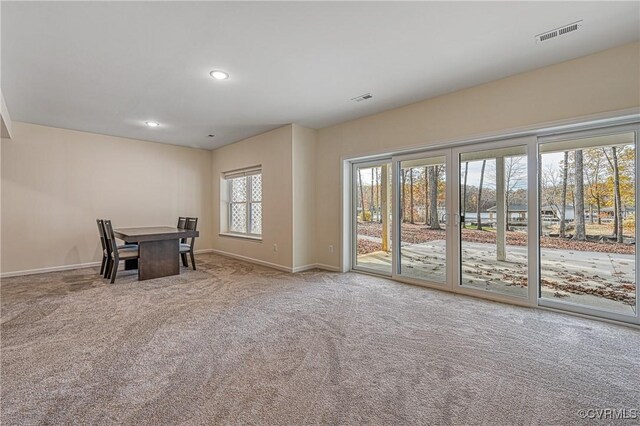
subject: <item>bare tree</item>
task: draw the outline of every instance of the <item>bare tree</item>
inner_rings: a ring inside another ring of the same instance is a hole
[[[559,206],[562,195],[561,191],[562,179],[557,169],[551,164],[546,164],[541,177],[541,194],[540,196],[542,205],[547,205],[559,211],[561,210]]]
[[[604,189],[601,181],[603,165],[603,155],[604,149],[593,149],[585,151],[585,176],[587,180],[588,188],[588,192],[590,200],[590,207],[594,201],[597,213],[597,222],[600,226],[602,224],[601,215],[601,209],[605,198]],[[594,223],[593,213],[591,211],[590,215],[591,219],[591,223]]]
[[[609,157],[604,149],[603,150],[613,172],[614,186],[614,231],[616,236],[616,240],[619,244],[623,242],[623,231],[622,208],[620,185],[620,179],[617,147],[611,147],[611,157]]]
[[[562,189],[560,214],[559,233],[560,237],[566,237],[566,216],[567,202],[566,204],[567,196],[568,167],[568,162],[569,158],[568,155],[568,151],[565,151],[562,166]]]
[[[437,209],[438,187],[438,174],[439,176],[438,166],[430,166],[429,169],[429,188],[430,210],[430,228],[436,230],[441,229],[439,221],[438,213]]]
[[[485,172],[486,160],[483,160],[482,163],[480,179],[478,190],[477,205],[477,228],[478,230],[482,230],[481,214],[481,205],[482,193],[484,177]]]
[[[505,190],[506,218],[505,225],[508,227],[510,212],[509,208],[512,202],[512,195],[517,189],[522,187],[526,182],[527,173],[525,157],[521,156],[506,157],[504,165]]]
[[[369,222],[373,221],[374,213],[374,172],[375,168],[371,168],[371,177],[370,196],[369,209],[370,213],[370,217]]]
[[[429,225],[429,176],[428,178],[429,172],[428,174],[429,167],[425,166],[424,174],[425,182],[425,198],[424,203],[425,217],[425,225]]]
[[[414,181],[413,170],[411,167],[408,171],[409,172],[409,176],[410,204],[410,223],[413,224],[415,223],[414,218]]]
[[[469,162],[468,164],[468,160],[465,164],[464,182],[463,187],[463,195],[462,200],[463,204],[462,213],[463,216],[462,221],[462,227],[466,226],[465,225],[465,219],[467,207],[467,186],[468,168]]]
[[[380,212],[380,193],[379,195],[380,189],[378,168],[377,166],[374,170],[375,174],[375,180],[376,186],[375,195],[376,201],[375,203],[376,207]],[[381,222],[381,216],[379,213],[378,218],[378,222]]]
[[[576,224],[574,238],[580,241],[586,240],[585,221],[584,187],[583,156],[583,150],[575,150],[575,198],[574,213],[575,217],[574,219]]]
[[[400,172],[401,187],[400,214],[400,219],[401,223],[406,221],[405,220],[406,216],[405,195],[405,180],[406,174],[405,176],[405,171],[401,169]]]
[[[364,192],[362,182],[361,168],[358,168],[358,178],[360,190],[360,194],[362,211],[362,220],[364,223],[365,219],[365,209]]]

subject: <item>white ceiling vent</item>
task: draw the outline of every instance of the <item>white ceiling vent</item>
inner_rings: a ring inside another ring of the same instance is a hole
[[[567,34],[579,30],[583,25],[583,21],[581,20],[555,29],[536,35],[535,38],[536,43],[544,42]]]
[[[367,93],[353,98],[351,100],[356,102],[360,102],[368,100],[373,98],[372,94],[371,93]]]

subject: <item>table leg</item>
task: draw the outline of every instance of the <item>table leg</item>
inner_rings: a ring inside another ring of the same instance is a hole
[[[179,245],[178,240],[162,240],[156,241],[139,242],[138,280],[144,280],[167,276],[176,275],[180,274],[179,261]]]

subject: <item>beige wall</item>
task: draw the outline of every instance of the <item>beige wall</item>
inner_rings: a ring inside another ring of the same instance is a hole
[[[319,130],[316,151],[318,178],[316,197],[316,262],[336,267],[341,267],[341,196],[340,178],[343,158],[392,151],[407,147],[423,146],[525,126],[640,106],[640,43],[633,43],[574,60],[532,71],[360,119]],[[336,248],[332,254],[327,248],[330,244]]]
[[[211,152],[213,188],[213,246],[216,251],[237,256],[246,257],[286,269],[293,268],[293,244],[292,213],[293,209],[292,198],[292,124],[215,150]],[[263,230],[262,241],[249,240],[236,237],[220,236],[220,182],[224,172],[261,164],[263,176]],[[274,252],[274,244],[278,246]]]
[[[118,227],[173,224],[178,214],[199,216],[201,234],[197,249],[209,248],[290,270],[314,263],[339,268],[342,260],[341,233],[341,172],[344,158],[387,152],[412,147],[419,147],[537,124],[640,106],[640,42],[507,78],[317,131],[292,124],[209,152],[187,148],[65,130],[13,122],[13,140],[2,140],[2,218],[2,273],[85,263],[100,258],[94,219],[109,216]],[[263,240],[259,242],[220,235],[220,179],[223,172],[260,164],[263,169]]]
[[[212,153],[213,205],[214,230],[213,241],[214,250],[220,253],[253,260],[288,271],[296,270],[314,264],[315,176],[315,153],[316,131],[294,124],[290,124],[254,137],[216,149]],[[225,229],[226,213],[221,210],[227,207],[220,201],[222,177],[225,172],[256,165],[262,165],[263,205],[262,241],[258,241],[226,235],[218,235]],[[277,252],[273,249],[277,244]]]
[[[293,206],[293,268],[301,268],[315,263],[315,255],[314,251],[315,241],[315,193],[316,189],[315,150],[317,131],[293,124],[292,148]]]
[[[101,252],[95,218],[110,218],[116,227],[174,225],[180,215],[199,217],[200,238],[196,239],[196,250],[212,248],[211,179],[211,163],[209,151],[14,122],[11,141],[3,138],[1,148],[1,228],[1,269],[3,273],[82,264],[99,260]]]

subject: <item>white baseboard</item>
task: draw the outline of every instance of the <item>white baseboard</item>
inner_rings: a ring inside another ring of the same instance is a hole
[[[290,273],[296,273],[314,269],[320,269],[335,272],[340,272],[339,268],[334,266],[317,263],[300,266],[293,268],[244,256],[215,249],[203,249],[195,251],[195,254],[215,253],[224,256],[257,264]],[[99,267],[101,263],[100,261],[86,263],[66,265],[26,270],[0,273],[0,279],[21,276],[32,275],[45,273],[95,267]]]
[[[320,269],[335,272],[340,272],[340,268],[324,264],[316,263],[312,263],[314,264],[310,264],[293,268],[292,267],[292,272],[294,273],[301,272],[313,269]]]
[[[101,264],[100,260],[95,262],[91,262],[79,264],[66,265],[51,267],[33,269],[27,270],[8,272],[4,273],[0,273],[0,278],[7,278],[19,276],[32,275],[45,273],[78,269],[93,267],[99,267]],[[200,254],[211,253],[215,251],[212,249],[202,249],[200,250],[195,250],[195,254]]]
[[[329,265],[318,263],[317,263],[313,265],[316,268],[333,272],[341,272],[341,268],[336,266]]]
[[[321,269],[331,271],[340,272],[339,268],[333,266],[315,263],[301,266],[293,268],[269,262],[256,259],[250,257],[215,249],[211,252],[224,256],[268,267],[282,271],[292,273],[296,273],[314,269]]]
[[[64,271],[69,270],[86,268],[100,266],[102,262],[90,262],[88,263],[76,264],[42,268],[10,272],[0,273],[0,278],[6,278],[20,276],[39,274],[51,272]]]
[[[291,267],[291,272],[294,273],[302,272],[316,268],[316,264],[309,264],[307,265],[300,266],[292,268]]]
[[[227,257],[245,261],[252,263],[257,264],[286,272],[292,272],[292,268],[285,266],[253,258],[224,251],[223,250],[213,249],[212,252]]]
[[[214,249],[202,249],[200,250],[195,250],[194,253],[197,254],[213,253],[214,251]]]

